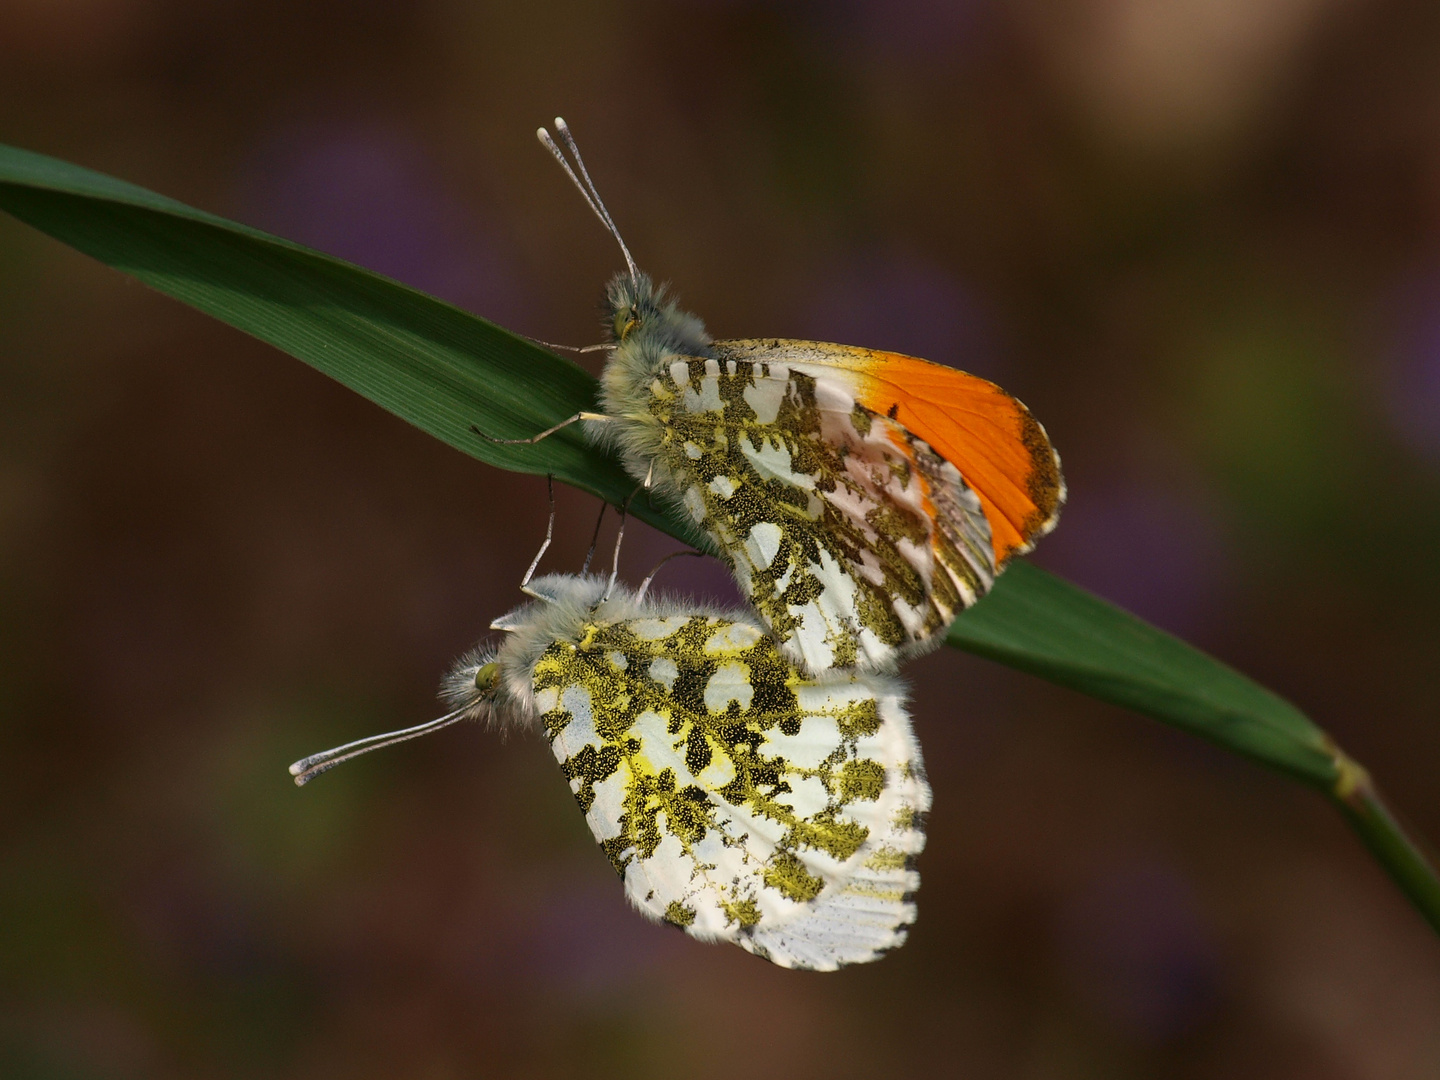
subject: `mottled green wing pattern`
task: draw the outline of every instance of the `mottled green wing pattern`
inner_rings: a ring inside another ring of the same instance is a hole
[[[692,518],[713,535],[732,560],[741,588],[792,660],[812,672],[851,667],[884,668],[909,651],[937,644],[956,612],[988,591],[995,572],[989,527],[979,501],[953,466],[898,423],[863,406],[842,380],[818,378],[778,363],[689,358],[674,361],[650,386],[649,410],[664,435],[660,448],[663,488],[677,493]]]
[[[703,940],[728,940],[783,966],[824,970],[869,959],[902,943],[915,911],[911,895],[919,885],[912,861],[924,845],[923,818],[931,797],[898,685],[885,677],[835,673],[816,679],[804,678],[780,653],[774,640],[751,624],[703,614],[588,622],[575,640],[553,641],[533,668],[533,692],[552,748],[601,847],[624,879],[627,895],[641,910]]]

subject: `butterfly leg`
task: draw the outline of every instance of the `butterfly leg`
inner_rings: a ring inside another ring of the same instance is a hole
[[[555,518],[555,505],[553,488],[554,474],[547,474],[547,491],[549,503],[549,515],[545,538],[540,548],[535,555],[520,584],[521,591],[532,596],[536,595],[527,588],[541,559],[552,542],[553,530]]]
[[[571,352],[580,354],[603,351],[613,349],[614,345],[610,343],[602,343],[581,347],[559,344],[536,338],[527,338],[532,342],[550,349]]]
[[[581,411],[531,437],[516,439],[505,439],[492,436],[482,431],[475,425],[471,424],[469,430],[492,443],[508,445],[532,445],[581,420],[608,421],[610,417],[602,413]]]
[[[592,537],[581,572],[581,576],[587,574],[597,547],[599,534],[607,508],[609,504],[602,501],[593,532]]]
[[[691,549],[672,552],[663,558],[642,581],[636,593],[635,599],[637,603],[643,600],[654,578],[666,563],[677,557],[704,557],[706,553]]]
[[[634,497],[641,489],[642,485],[638,485],[626,498],[619,508],[620,521],[612,559],[612,569],[608,585],[602,601],[608,600],[615,585],[618,575],[618,563],[620,551],[623,540],[625,525],[629,506]]]

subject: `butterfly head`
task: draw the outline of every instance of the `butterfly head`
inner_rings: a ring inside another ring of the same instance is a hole
[[[657,290],[648,275],[641,273],[634,277],[622,273],[614,276],[607,287],[604,308],[604,326],[612,342],[618,345],[627,342],[637,330],[653,325],[660,313],[659,302],[662,298],[663,290]]]
[[[501,690],[502,672],[497,649],[492,646],[477,648],[460,659],[442,681],[440,696],[450,710],[462,713],[466,718],[488,721],[495,717],[496,699]]]
[[[701,320],[680,308],[665,286],[656,286],[648,275],[642,272],[634,275],[619,273],[612,278],[607,288],[604,306],[604,326],[616,348],[655,356],[682,355],[707,355],[711,340]]]

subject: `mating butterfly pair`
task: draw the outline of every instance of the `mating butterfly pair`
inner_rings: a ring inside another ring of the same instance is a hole
[[[899,681],[888,673],[900,659],[938,645],[954,614],[983,596],[1007,561],[1054,527],[1065,494],[1056,453],[1026,407],[990,382],[924,360],[845,346],[777,339],[717,341],[638,269],[595,189],[566,125],[555,121],[574,166],[543,127],[538,134],[620,246],[628,268],[608,285],[610,353],[602,379],[602,412],[583,412],[536,436],[503,441],[533,443],[578,420],[599,444],[615,448],[636,480],[704,527],[732,567],[753,614],[654,601],[594,577],[552,576],[521,585],[535,601],[494,622],[507,640],[461,661],[443,683],[452,712],[428,724],[338,748],[292,765],[298,784],[353,755],[469,718],[542,727],[598,842],[640,910],[703,940],[728,940],[784,966],[824,970],[871,959],[903,942],[914,913],[915,869],[930,797]]]

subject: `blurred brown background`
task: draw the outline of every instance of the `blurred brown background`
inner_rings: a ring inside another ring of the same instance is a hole
[[[702,946],[630,913],[541,740],[461,729],[360,761],[299,792],[284,771],[302,753],[433,716],[438,676],[506,608],[544,526],[543,482],[479,466],[275,351],[152,294],[5,217],[0,236],[0,1073],[8,1077],[1019,1077],[1432,1078],[1440,1075],[1440,945],[1316,794],[1157,725],[947,649],[912,666],[916,715],[936,796],[917,925],[906,948],[872,966],[822,976],[780,971],[734,949]],[[0,140],[73,160],[358,261],[537,337],[580,344],[597,340],[596,300],[619,255],[532,135],[558,111],[570,120],[631,248],[722,336],[805,335],[921,353],[997,378],[1033,406],[1065,455],[1072,503],[1038,560],[1222,656],[1299,703],[1369,766],[1422,831],[1440,839],[1440,8],[1423,0],[894,0],[501,4],[452,0],[0,0]],[[566,492],[552,569],[577,566],[594,503]],[[637,528],[623,559],[632,581],[675,544]],[[661,582],[723,595],[724,575],[682,560]]]

